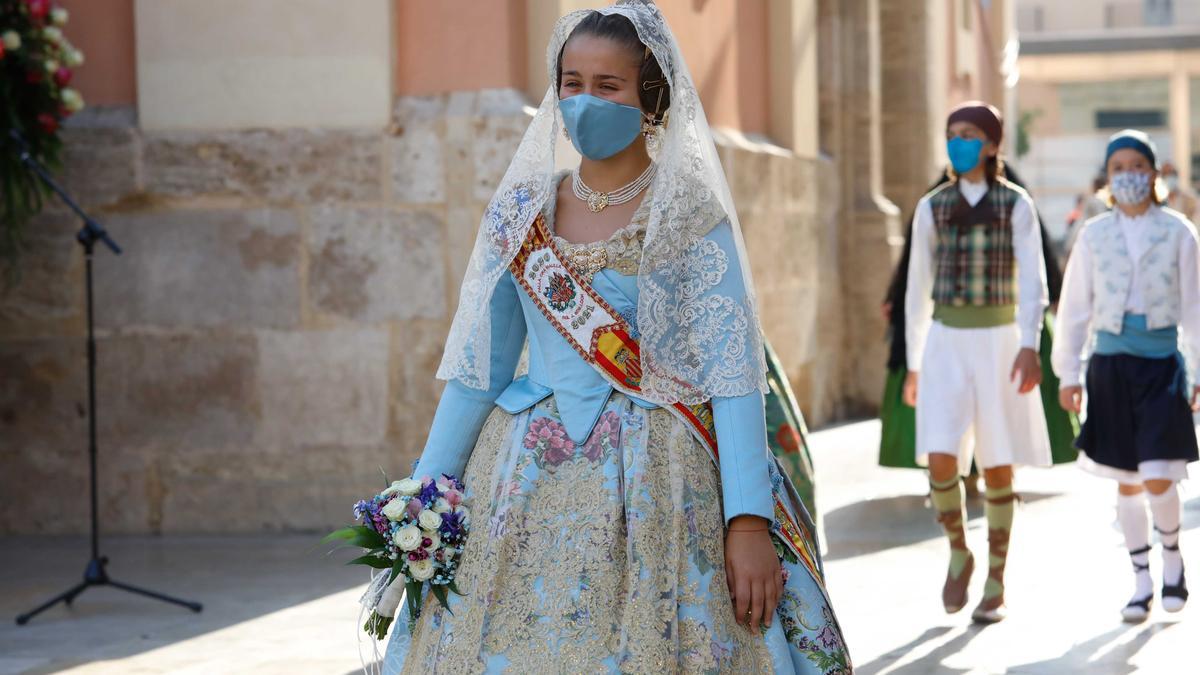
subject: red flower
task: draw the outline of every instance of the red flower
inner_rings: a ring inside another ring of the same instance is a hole
[[[72,77],[73,73],[69,68],[60,66],[54,73],[54,78],[55,82],[60,88],[68,85]]]
[[[791,454],[799,452],[801,447],[801,440],[799,432],[788,424],[781,425],[776,434],[776,441],[786,453]]]
[[[37,120],[42,130],[48,134],[54,134],[58,128],[58,121],[54,116],[47,113],[41,113],[37,116]]]
[[[0,59],[3,59],[5,55],[5,50],[2,42],[0,42]]]
[[[615,448],[619,444],[620,432],[620,422],[619,415],[613,411],[607,411],[599,419],[584,446],[583,453],[589,461],[597,462],[603,459],[605,451],[605,442],[609,449]]]
[[[50,10],[50,5],[49,0],[25,0],[31,17],[36,20],[43,20]]]

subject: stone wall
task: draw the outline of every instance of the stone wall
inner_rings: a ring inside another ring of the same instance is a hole
[[[126,250],[119,258],[102,249],[96,254],[101,511],[106,532],[203,532],[317,530],[345,523],[351,503],[377,484],[381,468],[397,476],[416,458],[442,386],[434,376],[479,218],[529,120],[523,97],[510,89],[401,100],[388,130],[147,131],[137,128],[129,111],[95,110],[66,131],[65,182]],[[72,238],[77,224],[54,204],[32,225],[20,283],[0,298],[0,532],[74,533],[87,530],[83,259]],[[837,222],[824,195],[837,188],[828,161],[801,159],[767,144],[723,136],[721,150],[742,218],[760,295],[766,332],[785,362],[811,423],[826,422],[842,413],[843,317],[837,275]]]

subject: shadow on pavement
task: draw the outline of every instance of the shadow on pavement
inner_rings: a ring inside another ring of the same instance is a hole
[[[892,497],[860,501],[830,511],[824,515],[824,530],[828,551],[822,558],[827,561],[849,558],[913,544],[944,536],[934,519],[933,511],[926,505],[926,495],[901,495]],[[1039,493],[1023,491],[1019,494],[1022,502],[1028,504],[1051,498],[1062,497],[1061,493]],[[983,500],[970,499],[967,503],[969,520],[983,518]]]
[[[942,659],[959,651],[979,633],[980,629],[973,626],[961,634],[941,645],[917,662],[906,665],[890,672],[916,675],[932,674],[947,675],[968,672],[967,670],[944,667],[939,664]],[[906,656],[910,652],[924,644],[942,637],[956,628],[948,626],[929,628],[924,633],[908,643],[887,653],[872,661],[854,668],[857,675],[875,675]]]
[[[1146,645],[1154,637],[1175,626],[1178,622],[1143,624],[1139,627],[1121,626],[1077,645],[1058,658],[1011,666],[1007,672],[1024,674],[1071,673],[1095,672],[1107,675],[1130,675],[1140,670],[1130,662]],[[1090,660],[1108,644],[1129,633],[1135,633],[1133,637],[1096,660]]]

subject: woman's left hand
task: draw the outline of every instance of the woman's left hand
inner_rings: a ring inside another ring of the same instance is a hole
[[[746,515],[735,517],[730,523],[726,534],[725,547],[725,560],[727,580],[734,607],[735,619],[740,623],[746,624],[751,631],[758,632],[760,624],[769,627],[772,622],[776,607],[783,592],[783,578],[782,569],[768,530],[769,523],[761,517]]]

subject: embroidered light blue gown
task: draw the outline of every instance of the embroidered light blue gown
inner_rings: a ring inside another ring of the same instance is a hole
[[[786,563],[785,593],[770,628],[757,635],[736,623],[725,579],[723,525],[742,513],[773,519],[772,485],[784,481],[768,449],[761,393],[713,400],[721,470],[678,418],[650,402],[617,393],[569,345],[507,272],[491,298],[491,385],[485,392],[448,382],[415,475],[461,474],[466,484],[472,529],[457,579],[464,596],[450,595],[451,614],[429,599],[411,635],[402,607],[385,655],[384,673],[415,672],[718,672],[849,673],[849,659],[840,630],[821,584],[800,564]],[[590,279],[595,290],[632,325],[636,325],[637,272],[646,215],[640,211],[630,225],[606,241],[581,247],[557,240],[565,255],[603,247],[606,266]],[[706,235],[718,247],[712,264],[724,274],[716,293],[744,298],[731,227],[724,221]],[[513,378],[526,341],[529,353],[528,374]],[[552,221],[553,199],[545,214]]]

